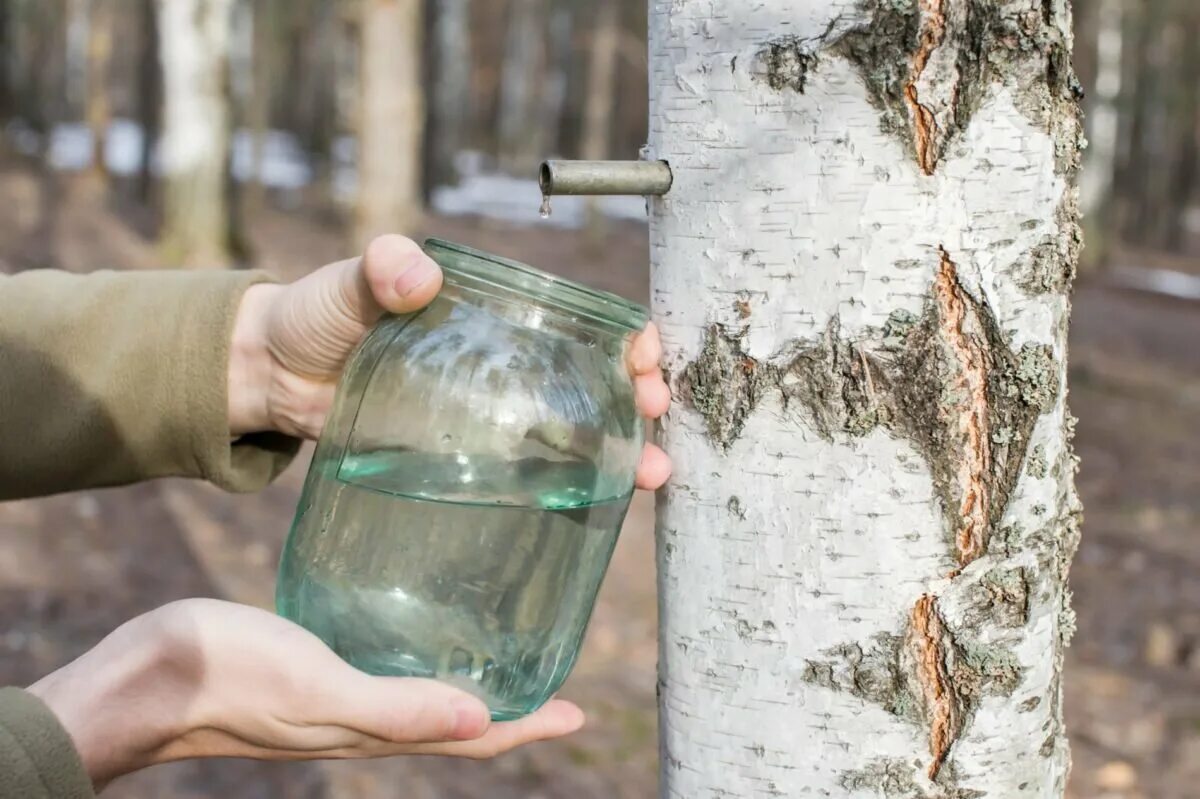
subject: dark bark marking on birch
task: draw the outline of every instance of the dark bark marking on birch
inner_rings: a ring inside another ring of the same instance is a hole
[[[748,356],[742,345],[743,331],[734,332],[719,323],[708,327],[700,355],[685,368],[677,384],[678,396],[701,413],[712,442],[727,451],[739,437],[748,418],[769,391],[779,390],[784,410],[796,410],[824,438],[865,435],[880,427],[913,443],[930,468],[958,569],[983,556],[1017,481],[1037,418],[1056,404],[1059,371],[1049,346],[1025,345],[1013,353],[986,300],[975,298],[959,280],[957,265],[945,248],[939,248],[937,269],[923,316],[896,312],[882,328],[854,341],[843,338],[836,316],[817,341],[794,342],[764,362]]]
[[[1067,33],[1069,26],[1049,0],[1041,8],[1027,13],[1003,0],[863,0],[862,7],[870,21],[833,39],[823,39],[823,49],[848,60],[861,75],[871,100],[881,112],[881,127],[887,133],[901,137],[925,175],[932,175],[949,146],[966,128],[993,84],[1013,86],[1018,107],[1033,123],[1055,135],[1058,171],[1070,173],[1079,167],[1079,142],[1082,132],[1078,107],[1080,88],[1071,65]],[[937,68],[927,85],[944,88],[934,98],[917,86],[926,72],[933,69]]]
[[[919,599],[910,616],[909,646],[916,660],[917,680],[921,690],[929,729],[929,744],[932,761],[926,771],[931,780],[936,779],[954,743],[960,735],[963,723],[961,705],[947,663],[947,655],[952,642],[937,610],[935,598],[926,594]]]
[[[769,366],[761,364],[743,351],[741,342],[745,331],[733,335],[723,325],[713,324],[707,329],[701,355],[684,369],[677,384],[678,397],[698,411],[704,419],[710,439],[725,451],[740,437],[746,420],[758,404],[771,371]]]
[[[1013,654],[1002,647],[978,643],[951,629],[939,612],[936,596],[922,595],[911,609],[903,635],[878,634],[868,644],[846,643],[824,653],[827,659],[807,661],[802,681],[849,694],[883,708],[891,714],[926,729],[932,761],[926,766],[926,775],[937,783],[941,791],[928,799],[984,796],[981,792],[960,785],[949,759],[954,744],[968,727],[982,698],[989,695],[1011,696],[1023,679],[1023,670]],[[912,780],[913,765],[875,761],[862,770],[847,772],[843,779],[848,787],[872,787],[883,792]]]
[[[817,58],[807,47],[802,39],[796,36],[789,35],[767,42],[763,49],[758,52],[754,78],[765,81],[770,88],[778,92],[788,89],[800,94],[804,94],[808,72],[816,62]]]
[[[1055,405],[1059,374],[1049,347],[1027,345],[1012,353],[986,301],[975,299],[960,282],[956,265],[945,249],[939,249],[939,263],[926,310],[921,319],[898,313],[882,329],[864,341],[852,342],[840,338],[836,319],[818,342],[796,347],[781,359],[776,378],[786,406],[799,405],[821,436],[864,435],[881,426],[912,442],[927,460],[940,499],[959,568],[981,557],[1014,489],[1037,418]]]
[[[918,705],[901,662],[902,637],[882,634],[875,637],[868,646],[852,643],[841,645],[824,653],[828,659],[807,661],[802,677],[803,681],[852,695],[883,708],[890,714],[916,722],[920,720]]]
[[[945,418],[945,432],[958,462],[952,481],[952,493],[956,496],[958,520],[952,523],[959,566],[966,566],[986,553],[990,530],[992,493],[991,476],[993,461],[987,384],[993,361],[980,310],[958,280],[957,267],[944,248],[939,248],[940,260],[933,293],[938,319],[939,337],[951,368],[948,381],[943,387],[942,412]]]
[[[914,777],[912,764],[901,758],[879,758],[867,763],[863,768],[845,771],[839,779],[840,786],[846,791],[865,790],[880,793],[885,797],[899,799],[984,799],[986,792],[958,787],[942,787],[955,781],[956,777],[948,765],[939,776],[938,787],[933,794],[922,789]]]
[[[1028,569],[1021,567],[1009,568],[997,567],[988,571],[970,591],[971,607],[967,614],[966,621],[970,626],[981,625],[990,622],[1004,628],[1022,628],[1028,623],[1031,586],[1031,576]]]
[[[914,55],[911,76],[904,88],[905,97],[913,120],[917,160],[925,175],[932,175],[935,171],[939,155],[938,139],[939,131],[934,111],[921,103],[917,83],[926,69],[931,55],[941,45],[946,29],[946,20],[942,10],[943,0],[920,0],[920,43]]]
[[[1083,245],[1082,231],[1079,222],[1078,197],[1073,192],[1068,194],[1056,211],[1055,219],[1058,235],[1046,235],[1011,268],[1011,273],[1016,283],[1027,295],[1034,296],[1049,293],[1064,293],[1070,290],[1076,276],[1076,268]]]

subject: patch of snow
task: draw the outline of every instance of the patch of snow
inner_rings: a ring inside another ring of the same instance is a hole
[[[434,212],[450,216],[472,215],[522,225],[548,225],[569,229],[580,229],[586,221],[586,199],[581,197],[553,197],[551,217],[544,219],[539,214],[542,198],[536,179],[514,177],[495,170],[494,160],[484,153],[467,150],[456,155],[455,166],[461,178],[457,185],[437,187],[432,193],[431,204]],[[299,201],[299,192],[316,178],[312,159],[294,134],[280,130],[269,130],[266,135],[258,177],[267,188],[278,191],[288,205]],[[46,157],[53,169],[69,172],[81,171],[91,167],[93,150],[91,130],[83,123],[64,123],[56,125],[50,134]],[[145,136],[138,122],[118,117],[109,125],[104,156],[110,173],[130,177],[139,171]],[[357,191],[356,142],[352,136],[339,136],[331,146],[332,190],[336,200],[351,204]],[[243,128],[232,134],[231,171],[235,181],[246,182],[255,176],[253,135]],[[602,215],[614,219],[646,221],[646,209],[644,197],[599,197],[596,202]],[[42,138],[27,122],[14,119],[3,132],[16,151],[33,157],[41,150]],[[157,152],[152,155],[152,171],[159,173]]]
[[[1115,267],[1108,276],[1114,284],[1127,288],[1182,300],[1200,301],[1200,276],[1170,270],[1133,267]]]

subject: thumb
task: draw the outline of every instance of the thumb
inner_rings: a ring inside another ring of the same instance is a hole
[[[373,322],[380,308],[393,313],[407,313],[423,308],[433,300],[442,286],[442,272],[438,265],[412,240],[398,235],[386,235],[374,239],[367,247],[362,258],[360,279],[364,281],[369,290],[370,298],[360,296],[363,303],[375,306],[357,309],[365,323]]]
[[[394,743],[442,742],[472,740],[481,737],[490,727],[490,712],[482,701],[466,692],[434,680],[411,678],[375,677],[359,673],[358,678],[345,685],[336,697],[330,696],[326,712],[333,715],[330,721],[377,739]]]

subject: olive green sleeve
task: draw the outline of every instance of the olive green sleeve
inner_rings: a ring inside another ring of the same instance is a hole
[[[90,799],[94,796],[93,787],[69,735],[46,705],[29,693],[16,688],[0,688],[0,799]]]
[[[252,491],[267,485],[287,464],[298,448],[297,441],[275,434],[257,434],[231,442],[228,424],[228,361],[235,313],[246,288],[267,278],[255,272],[101,272],[79,275],[45,269],[0,277],[0,499],[38,496],[78,489],[118,485],[157,477],[178,476],[203,478],[231,491]]]

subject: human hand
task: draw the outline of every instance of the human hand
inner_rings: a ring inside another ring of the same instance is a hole
[[[124,774],[159,763],[202,757],[242,757],[271,760],[374,758],[405,754],[439,754],[479,759],[491,757],[526,743],[568,735],[583,726],[583,713],[571,703],[553,700],[535,713],[517,721],[490,723],[485,703],[466,693],[433,680],[373,677],[352,668],[310,632],[264,610],[214,600],[196,599],[172,603],[128,622],[75,661],[29,688],[48,705],[70,734],[93,781],[100,786]]]
[[[246,291],[236,320],[230,367],[230,425],[233,436],[270,429],[310,440],[319,436],[331,405],[338,377],[352,351],[384,312],[408,313],[429,305],[442,286],[442,270],[413,241],[396,235],[374,239],[363,257],[330,264],[290,285],[257,285]],[[665,414],[671,399],[659,365],[662,344],[653,323],[631,343],[628,358],[639,410],[651,420]],[[668,479],[672,465],[660,448],[647,444],[637,474],[637,487],[656,490]]]

